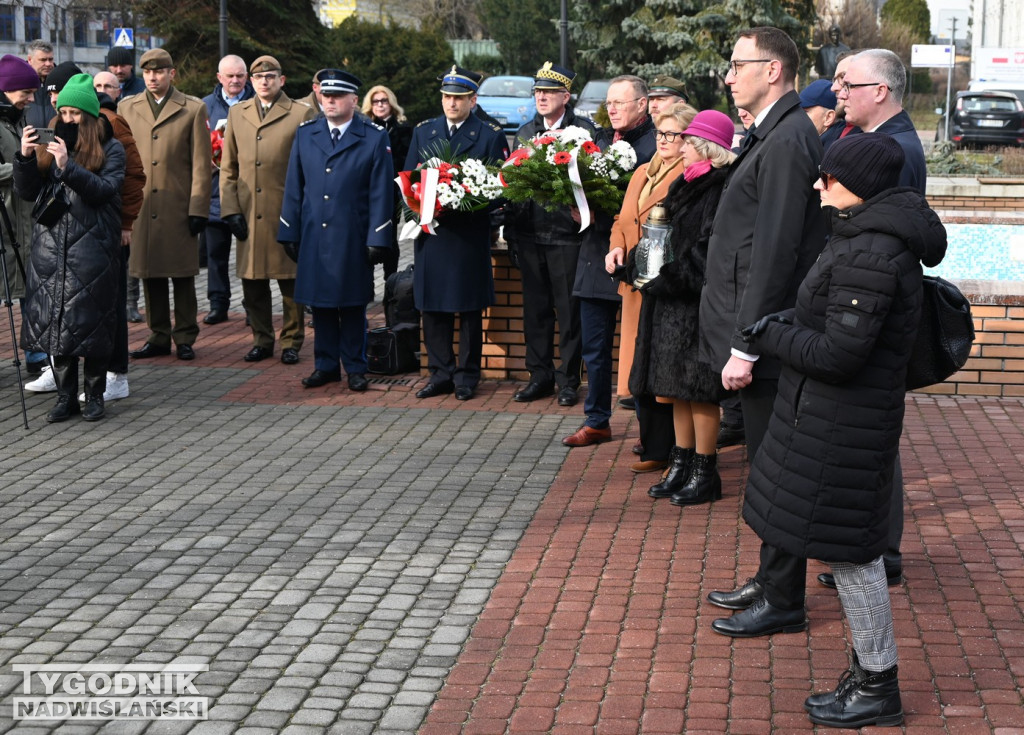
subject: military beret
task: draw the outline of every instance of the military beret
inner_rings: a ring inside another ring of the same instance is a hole
[[[169,53],[161,48],[148,50],[142,57],[138,66],[142,69],[146,69],[153,70],[165,68],[173,68],[174,66],[172,59]]]
[[[275,71],[279,72],[283,70],[277,59],[269,55],[264,55],[257,58],[251,65],[249,70],[250,74]]]

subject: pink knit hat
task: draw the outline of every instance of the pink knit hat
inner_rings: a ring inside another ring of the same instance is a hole
[[[0,60],[0,91],[9,92],[31,89],[38,89],[40,85],[40,80],[36,71],[23,59],[7,53]]]
[[[733,137],[735,132],[735,126],[728,116],[716,110],[705,110],[698,113],[682,135],[698,137],[716,144],[728,150],[731,149]]]

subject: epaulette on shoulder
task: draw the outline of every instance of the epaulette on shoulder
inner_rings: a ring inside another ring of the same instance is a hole
[[[370,126],[380,131],[386,131],[386,129],[382,126],[374,122],[368,120],[367,123]]]
[[[196,102],[205,106],[202,98],[193,95],[185,94],[186,99],[193,102]]]
[[[504,132],[502,127],[501,126],[494,123],[487,122],[486,124],[494,131],[499,133],[503,133]]]
[[[311,119],[301,122],[299,126],[297,127],[304,127],[315,122],[319,119],[320,115]]]
[[[417,128],[428,124],[429,123],[433,121],[433,119],[428,119],[422,121],[416,125]]]

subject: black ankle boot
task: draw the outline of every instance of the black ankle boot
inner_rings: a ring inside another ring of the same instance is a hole
[[[78,389],[78,358],[54,356],[52,369],[57,389],[58,396],[56,406],[47,414],[47,422],[52,423],[62,422],[81,412],[80,405],[77,397]]]
[[[898,683],[898,666],[877,673],[869,672],[854,663],[849,677],[841,680],[833,702],[809,707],[808,712],[809,719],[814,723],[832,727],[847,728],[858,728],[870,725],[884,727],[899,726],[903,721],[903,712]]]
[[[717,470],[717,454],[708,455],[694,454],[689,478],[683,487],[671,497],[670,502],[674,505],[680,506],[700,504],[711,502],[722,498],[721,480]]]
[[[660,482],[652,486],[648,491],[648,495],[653,498],[660,498],[671,497],[683,487],[689,477],[692,459],[694,455],[694,449],[675,446],[671,449],[670,459],[671,463],[665,478]]]
[[[852,653],[852,662],[850,667],[840,678],[837,686],[835,690],[812,695],[805,700],[804,707],[806,711],[810,711],[813,707],[818,707],[835,702],[839,697],[844,696],[847,689],[852,686],[856,685],[858,673],[863,671],[859,666],[859,662],[855,649]]]
[[[85,406],[82,412],[83,420],[88,421],[97,421],[105,416],[105,409],[103,396],[106,385],[106,375],[104,369],[97,374],[93,374],[87,369],[85,373]]]

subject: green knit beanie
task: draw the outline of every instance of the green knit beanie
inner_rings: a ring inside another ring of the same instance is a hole
[[[58,95],[56,107],[58,111],[63,107],[73,107],[98,118],[100,111],[99,100],[94,89],[92,77],[82,72],[70,78]]]

